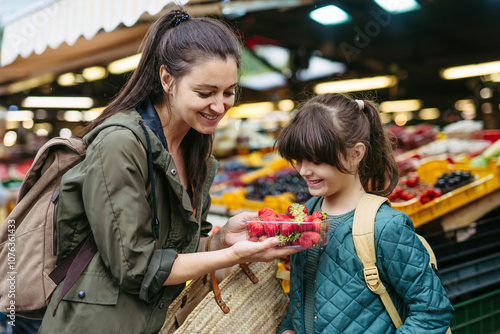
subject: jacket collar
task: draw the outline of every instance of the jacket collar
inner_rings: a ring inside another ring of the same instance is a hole
[[[141,116],[145,122],[167,150],[168,152],[168,145],[166,139],[164,135],[163,128],[160,119],[156,110],[154,106],[148,97],[143,103],[136,108],[137,111]]]

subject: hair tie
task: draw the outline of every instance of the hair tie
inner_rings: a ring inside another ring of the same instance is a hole
[[[174,20],[171,24],[170,27],[172,28],[177,26],[181,23],[192,17],[187,13],[181,10],[176,10],[174,13]]]
[[[356,102],[358,106],[358,107],[361,111],[364,110],[364,102],[363,100],[359,100],[357,99],[353,102]]]

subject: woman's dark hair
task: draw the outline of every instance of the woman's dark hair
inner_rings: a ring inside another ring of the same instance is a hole
[[[189,73],[194,66],[208,60],[234,60],[240,70],[240,41],[230,28],[220,21],[206,17],[192,18],[180,8],[176,8],[160,18],[151,26],[143,40],[140,49],[142,53],[137,69],[131,75],[122,89],[105,109],[102,114],[86,127],[85,131],[89,132],[112,115],[135,108],[149,98],[154,105],[163,102],[169,103],[168,96],[163,90],[160,78],[160,67],[164,66],[173,79],[173,85]],[[181,144],[184,154],[188,179],[192,184],[197,195],[207,175],[206,163],[212,154],[213,136],[210,134],[202,134],[191,128]]]
[[[290,162],[299,161],[310,161],[316,163],[326,163],[335,167],[342,173],[353,173],[357,171],[349,171],[342,163],[348,156],[348,151],[358,143],[364,143],[366,151],[358,167],[360,180],[366,192],[384,196],[388,196],[397,184],[399,176],[399,170],[393,154],[390,140],[383,128],[377,105],[369,100],[354,100],[346,95],[338,93],[332,93],[317,96],[300,105],[297,113],[290,123],[281,131],[276,140],[275,147],[281,156]]]

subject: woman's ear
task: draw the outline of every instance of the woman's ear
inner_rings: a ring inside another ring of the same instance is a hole
[[[172,88],[173,78],[171,74],[169,73],[164,65],[163,64],[160,68],[160,76],[161,82],[163,89],[166,93],[169,93],[170,89]]]

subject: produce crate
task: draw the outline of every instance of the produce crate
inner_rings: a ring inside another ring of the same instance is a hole
[[[487,293],[475,298],[454,305],[455,313],[451,326],[452,334],[475,334],[479,333],[484,334],[500,333],[500,289]]]
[[[278,212],[286,212],[289,205],[293,203],[295,199],[295,195],[291,193],[284,193],[274,196],[265,196],[263,201],[251,200],[245,198],[246,190],[243,188],[239,188],[232,191],[223,192],[218,197],[216,194],[212,194],[212,204],[226,206],[229,211],[244,210],[257,211],[264,207],[268,207]]]
[[[445,160],[431,160],[423,162],[417,170],[421,180],[430,183],[434,183],[443,172],[449,172],[453,170],[470,170],[472,174],[477,176],[478,179],[469,184],[447,193],[424,204],[417,198],[404,202],[392,203],[393,208],[406,213],[412,220],[415,227],[422,225],[488,194],[500,188],[500,161],[497,159],[492,159],[487,167],[469,167],[467,160],[462,161],[452,164]]]
[[[500,282],[500,253],[496,253],[477,259],[456,265],[439,271],[439,276],[450,300],[469,295],[482,289],[488,288]]]

